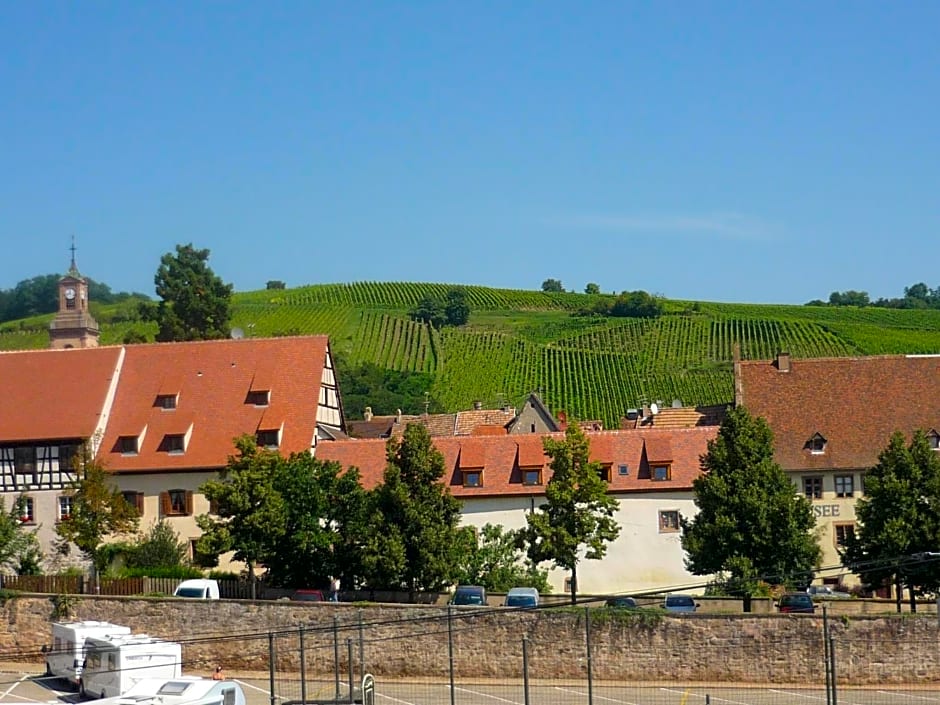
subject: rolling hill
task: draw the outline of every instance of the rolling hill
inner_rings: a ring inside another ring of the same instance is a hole
[[[915,354],[940,353],[940,310],[912,310],[666,301],[666,314],[657,319],[606,318],[574,315],[601,295],[464,287],[472,310],[468,326],[435,330],[410,320],[407,313],[427,294],[443,297],[450,284],[360,282],[238,293],[234,298],[232,325],[253,336],[329,334],[334,351],[350,364],[369,362],[388,369],[429,373],[433,378],[432,396],[447,410],[468,409],[477,399],[489,407],[505,404],[516,405],[531,391],[538,391],[551,410],[566,410],[572,418],[603,420],[606,427],[616,427],[627,409],[654,401],[700,405],[733,401],[732,348],[738,342],[744,359],[768,359],[786,349],[796,358],[904,353]],[[47,348],[49,315],[0,325],[0,350]],[[119,305],[92,308],[101,325],[101,344],[119,344],[130,330],[152,337],[154,330],[135,318],[133,311]],[[346,409],[351,416],[360,416],[362,409]]]

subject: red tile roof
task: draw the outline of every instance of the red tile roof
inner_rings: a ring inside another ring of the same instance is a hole
[[[222,468],[234,450],[233,439],[243,434],[283,427],[279,449],[284,454],[310,450],[316,431],[316,419],[322,372],[329,342],[326,336],[307,336],[135,345],[126,347],[126,354],[112,414],[117,423],[109,425],[98,453],[108,471],[122,472]],[[166,410],[154,405],[157,394],[166,388],[165,379],[177,379],[179,396],[176,410]],[[168,453],[158,450],[165,436],[184,432],[191,422],[192,430],[184,453]],[[119,435],[138,434],[144,424],[148,430],[137,455],[121,455],[117,445]],[[264,407],[245,402],[249,390],[263,387],[271,391],[271,406]]]
[[[616,469],[625,464],[628,468],[628,475],[621,475],[615,468],[611,475],[610,490],[616,492],[639,492],[689,490],[693,479],[700,473],[699,456],[707,451],[707,441],[716,437],[718,426],[684,429],[653,429],[591,432],[587,434],[590,441],[592,458],[606,458]],[[543,480],[547,483],[551,472],[543,453],[541,433],[510,436],[475,437],[433,437],[433,443],[444,456],[446,472],[443,480],[455,496],[462,498],[502,495],[544,495],[544,486],[522,485],[519,467],[533,468],[543,464]],[[354,466],[359,468],[364,486],[371,489],[382,481],[386,465],[385,440],[381,439],[320,442],[315,453],[319,459],[337,461],[345,468]],[[668,445],[672,452],[671,480],[652,482],[644,452],[646,441]],[[483,467],[483,483],[481,487],[463,487],[461,469],[469,467],[463,456],[465,447],[476,468]],[[555,433],[547,436],[563,440],[565,434]]]
[[[101,348],[6,352],[0,353],[0,392],[5,410],[0,414],[0,440],[7,441],[86,439],[92,437],[106,409],[108,392],[119,365],[122,348]]]
[[[744,361],[739,363],[737,374],[738,401],[753,414],[765,417],[774,433],[776,461],[785,469],[794,470],[841,468],[868,468],[877,463],[877,457],[895,430],[902,431],[908,438],[915,429],[940,430],[940,356],[880,356],[852,358],[791,359],[789,372],[780,371],[774,361]],[[824,453],[812,453],[804,446],[816,432],[827,440]]]

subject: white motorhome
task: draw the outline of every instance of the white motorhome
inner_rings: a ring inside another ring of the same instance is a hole
[[[78,621],[80,622],[52,623],[52,643],[43,647],[46,665],[46,675],[64,679],[74,686],[78,686],[84,659],[84,646],[87,638],[126,635],[131,633],[131,628],[102,621]]]
[[[182,657],[180,644],[163,640],[142,633],[108,638],[88,638],[85,643],[85,662],[79,687],[83,696],[101,698],[123,695],[138,682],[144,679],[161,678],[165,680],[180,678]]]
[[[137,682],[123,695],[97,700],[95,705],[246,705],[246,696],[240,685],[232,680],[216,680],[198,677],[181,676],[173,679],[156,679],[146,678]]]

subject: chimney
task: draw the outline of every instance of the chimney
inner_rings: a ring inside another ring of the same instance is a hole
[[[371,421],[373,417],[373,414],[371,406],[366,406],[364,412],[363,417],[366,422]]]
[[[401,409],[397,409],[396,414],[396,423],[401,425],[402,421],[402,411]]]
[[[791,361],[789,352],[779,352],[777,356],[776,363],[779,372],[791,372]]]
[[[473,403],[473,409],[476,410],[482,410],[483,406],[481,401],[476,399]]]

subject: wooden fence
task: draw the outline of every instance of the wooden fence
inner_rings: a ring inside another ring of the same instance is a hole
[[[171,595],[182,579],[176,578],[135,577],[131,578],[102,578],[98,581],[86,576],[63,576],[25,575],[23,576],[0,576],[0,588],[22,592],[54,594],[88,594],[129,596],[150,595]],[[246,581],[230,579],[219,580],[220,594],[221,598],[238,599],[251,599],[251,585]],[[257,581],[256,586],[256,599],[276,599],[290,595],[293,591],[268,586],[262,581]]]

